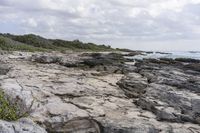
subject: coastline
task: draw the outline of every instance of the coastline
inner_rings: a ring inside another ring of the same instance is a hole
[[[113,133],[128,133],[137,132],[141,133],[154,132],[184,132],[191,133],[200,131],[200,117],[198,116],[200,109],[200,98],[199,94],[200,86],[200,67],[199,63],[193,60],[147,59],[142,60],[132,63],[133,59],[124,58],[124,53],[98,53],[94,52],[84,53],[75,53],[73,52],[64,54],[56,52],[52,53],[46,53],[12,52],[8,53],[4,52],[1,57],[1,71],[8,70],[1,74],[0,79],[1,87],[8,96],[12,97],[12,99],[19,98],[24,106],[27,108],[33,103],[28,119],[37,123],[39,127],[33,126],[41,131],[54,132],[76,132]],[[2,121],[0,125],[6,123]],[[20,122],[15,123],[20,124]]]

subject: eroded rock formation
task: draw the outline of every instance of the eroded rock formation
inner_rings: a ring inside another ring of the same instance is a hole
[[[198,65],[198,62],[186,63],[182,61],[162,60],[149,60],[139,61],[135,64],[129,59],[125,59],[122,55],[105,53],[95,54],[66,54],[50,53],[52,54],[37,53],[37,55],[30,53],[17,53],[5,54],[1,56],[0,60],[8,65],[9,69],[4,75],[0,75],[1,88],[5,91],[6,94],[12,97],[21,99],[27,108],[31,107],[29,119],[40,125],[44,129],[48,132],[75,133],[183,133],[196,133],[200,132],[199,120],[200,106],[199,86],[200,80],[199,73],[197,70],[187,66],[191,64],[194,66]]]

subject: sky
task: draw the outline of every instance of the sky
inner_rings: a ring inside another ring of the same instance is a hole
[[[111,45],[112,47],[127,48],[135,50],[149,50],[172,51],[200,51],[200,0],[0,0],[0,33],[26,34],[31,33],[40,35],[49,38],[56,38],[68,40],[73,40],[78,39],[85,42],[91,42],[101,44]]]

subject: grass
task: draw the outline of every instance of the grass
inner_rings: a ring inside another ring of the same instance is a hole
[[[33,34],[21,35],[2,34],[0,34],[0,49],[10,51],[26,51],[30,52],[39,51],[61,51],[59,52],[69,51],[69,50],[78,52],[91,51],[97,52],[104,51],[114,51],[116,50],[112,48],[108,45],[109,46],[103,45],[97,45],[93,43],[84,43],[78,40],[70,41],[63,40],[57,39],[47,39]]]
[[[35,47],[21,43],[18,43],[14,41],[12,43],[9,39],[9,41],[2,37],[0,37],[0,48],[1,50],[10,51],[25,51],[29,52],[42,51],[47,51],[46,49]]]
[[[14,102],[16,103],[13,103],[10,101],[8,99],[5,95],[3,91],[1,89],[0,91],[0,119],[8,121],[15,121],[19,119],[20,118],[24,117],[28,115],[28,112],[22,113],[18,104],[19,103]]]

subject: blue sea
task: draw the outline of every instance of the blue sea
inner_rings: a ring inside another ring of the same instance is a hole
[[[165,52],[161,53],[157,52],[149,53],[144,53],[146,52],[142,53],[145,55],[137,55],[132,58],[137,59],[152,58],[157,58],[155,59],[160,58],[173,58],[171,59],[180,58],[186,58],[199,59],[200,61],[200,51],[177,51],[179,52],[175,51],[177,52],[172,51],[174,52]]]

